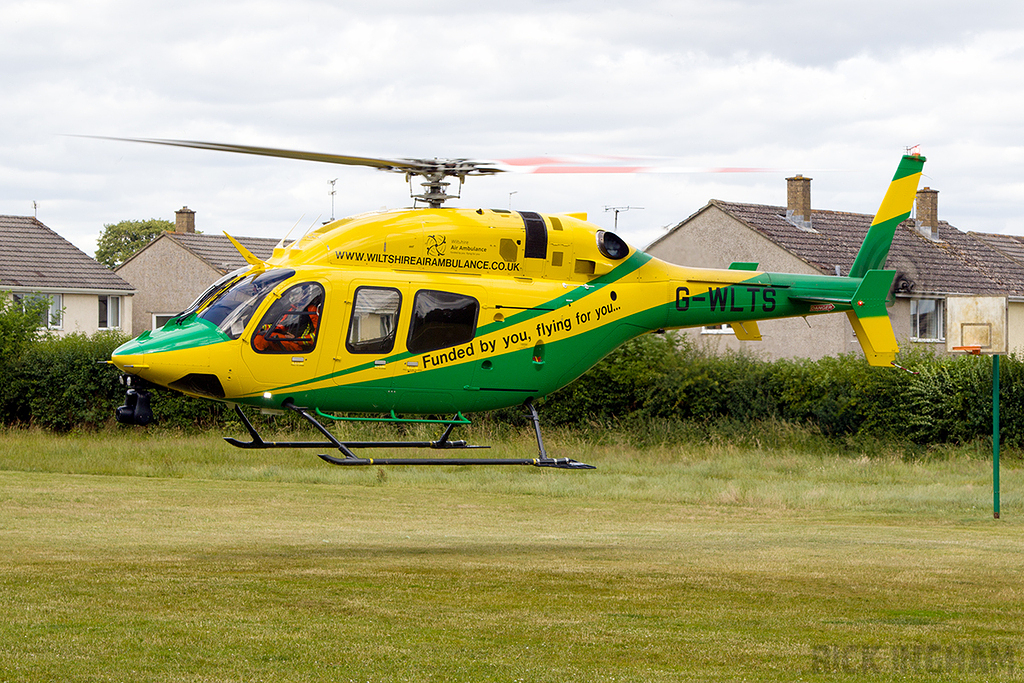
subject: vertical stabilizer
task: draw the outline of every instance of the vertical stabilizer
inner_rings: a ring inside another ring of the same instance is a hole
[[[885,264],[897,226],[910,216],[924,163],[925,157],[918,155],[904,155],[902,159],[849,273],[849,277],[864,278],[868,271],[882,269]]]

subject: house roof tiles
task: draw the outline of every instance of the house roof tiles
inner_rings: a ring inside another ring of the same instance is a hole
[[[212,267],[225,274],[247,265],[238,251],[226,236],[214,234],[167,232],[164,236],[171,239]],[[274,248],[281,241],[276,238],[236,237],[237,241],[259,259],[266,260],[270,258]]]
[[[896,230],[886,267],[897,271],[894,288],[901,293],[991,294],[1024,296],[1024,238],[982,233],[966,233],[943,221],[939,222],[939,241],[934,241],[921,234],[911,221],[905,221]],[[707,207],[717,207],[822,272],[834,275],[837,265],[842,274],[848,273],[873,219],[873,215],[821,210],[811,211],[811,230],[801,228],[786,218],[786,207],[738,203],[712,200]],[[687,223],[688,218],[673,229],[679,229]]]
[[[133,291],[132,285],[87,255],[34,217],[2,215],[0,219],[0,288],[30,288],[91,289],[103,291]]]

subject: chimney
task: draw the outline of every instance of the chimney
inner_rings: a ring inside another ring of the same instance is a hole
[[[916,219],[915,223],[918,230],[922,235],[934,241],[940,241],[939,232],[937,199],[938,191],[925,186],[916,193]]]
[[[176,217],[175,222],[175,233],[195,233],[195,211],[191,210],[187,206],[183,206],[183,208],[175,212]]]
[[[811,208],[810,189],[811,179],[798,174],[794,177],[787,178],[787,220],[799,228],[806,230],[812,230],[811,223]]]

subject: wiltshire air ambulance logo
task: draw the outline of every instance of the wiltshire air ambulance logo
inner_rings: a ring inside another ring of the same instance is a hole
[[[441,236],[429,235],[426,242],[427,248],[427,255],[431,257],[440,257],[445,255],[446,251],[446,236]]]

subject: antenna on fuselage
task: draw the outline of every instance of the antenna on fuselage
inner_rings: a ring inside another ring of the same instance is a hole
[[[287,239],[304,217],[304,213],[300,217],[293,225],[282,239],[278,243],[275,248],[283,248]]]

